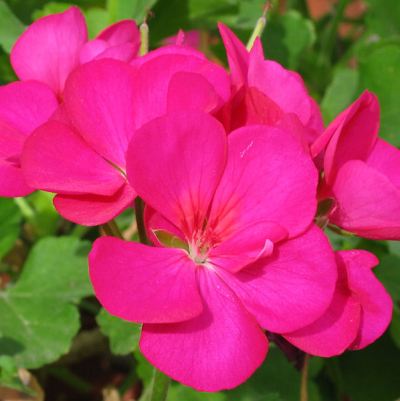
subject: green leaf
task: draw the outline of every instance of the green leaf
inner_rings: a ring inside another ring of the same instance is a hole
[[[312,22],[304,18],[299,12],[291,10],[283,15],[273,15],[267,25],[264,33],[262,37],[265,49],[266,55],[268,59],[274,59],[280,62],[289,69],[297,69],[300,64],[301,58],[304,52],[312,47],[316,39],[316,35],[314,26]]]
[[[395,302],[400,301],[400,258],[396,256],[392,255],[386,255],[381,258],[380,263],[378,267],[374,269],[374,271],[377,277],[382,283],[390,294]]]
[[[347,397],[342,398],[354,401],[393,401],[399,398],[400,391],[400,366],[399,362],[400,358],[400,350],[395,347],[389,336],[386,335],[375,343],[363,350],[354,352],[348,352],[339,359],[339,363],[343,385],[343,390]]]
[[[5,2],[1,0],[0,3],[0,45],[5,51],[9,53],[13,45],[17,39],[22,33],[26,27],[22,23],[13,13]]]
[[[390,253],[392,254],[400,257],[400,242],[398,241],[387,241],[387,243]]]
[[[170,386],[168,394],[167,401],[183,401],[181,400],[188,401],[227,401],[227,395],[223,393],[211,393],[199,392],[193,389],[179,384],[174,383]]]
[[[157,0],[107,0],[107,8],[112,21],[118,21],[124,19],[134,19],[138,24],[142,23],[146,16],[148,12],[152,10],[153,6],[156,4]]]
[[[78,310],[73,304],[92,292],[87,273],[87,256],[89,243],[70,237],[46,238],[39,241],[31,251],[18,281],[14,287],[10,287],[5,291],[0,293],[0,354],[13,356],[17,367],[36,368],[48,363],[52,362],[68,351],[72,340],[79,328],[80,324]]]
[[[72,6],[72,4],[64,2],[51,2],[47,3],[40,9],[35,10],[32,15],[32,19],[35,20],[45,16],[57,13],[61,13],[63,12]]]
[[[399,308],[395,306],[393,313],[393,316],[392,321],[390,327],[390,334],[393,341],[398,348],[400,348],[400,313]]]
[[[326,91],[321,104],[322,111],[325,123],[329,123],[342,111],[354,101],[358,93],[357,93],[359,82],[359,74],[358,70],[340,67],[335,72],[331,83]]]
[[[18,208],[13,199],[0,198],[0,259],[2,259],[13,246],[15,242],[18,237],[20,229],[21,217],[22,217]]]
[[[248,381],[234,390],[227,392],[228,400],[243,401],[298,401],[300,392],[300,372],[296,370],[292,364],[288,362],[286,358],[280,350],[275,347],[271,347],[264,363]],[[309,384],[309,401],[316,401],[320,399],[314,383],[310,379]]]
[[[111,315],[104,309],[102,309],[96,319],[103,334],[104,334],[109,338],[111,351],[115,354],[123,355],[128,354],[134,351],[138,348],[138,344],[141,332],[141,325],[125,321],[117,317]]]
[[[91,8],[86,11],[85,14],[86,19],[88,28],[89,38],[93,38],[110,24],[111,22],[109,13],[105,9],[94,7],[96,8]]]
[[[381,107],[381,124],[380,135],[387,140],[396,146],[400,146],[400,114],[398,108],[400,101],[400,45],[392,44],[385,44],[377,46],[369,47],[365,49],[360,57],[360,71],[361,89],[368,89],[373,92],[378,96]]]
[[[22,392],[26,394],[32,395],[33,393],[32,389],[31,389],[22,382],[18,374],[18,370],[12,357],[4,355],[0,356],[0,357],[0,387],[4,387],[9,389],[13,389]]]
[[[400,19],[400,4],[398,0],[367,0],[368,10],[366,17],[367,36],[374,35],[378,35],[381,37],[390,37],[400,35],[400,27],[399,23]]]

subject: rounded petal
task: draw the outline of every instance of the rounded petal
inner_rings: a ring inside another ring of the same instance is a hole
[[[201,111],[208,113],[214,112],[222,106],[223,102],[214,88],[205,77],[198,73],[184,72],[178,72],[171,78],[168,90],[167,101],[167,111],[182,111],[186,110]],[[189,87],[191,91],[187,91]]]
[[[144,126],[136,132],[130,144],[127,155],[128,162],[127,169],[129,181],[138,194],[144,201],[183,231],[185,235],[190,237],[194,230],[202,225],[207,214],[210,203],[223,171],[225,163],[226,139],[226,134],[219,122],[207,114],[190,112],[183,112],[170,114],[152,121]],[[163,190],[158,189],[162,182]]]
[[[279,224],[288,232],[290,237],[296,236],[305,230],[311,224],[316,208],[317,171],[310,158],[304,151],[301,145],[289,134],[279,129],[266,126],[249,126],[237,130],[231,133],[228,138],[228,159],[224,174],[218,186],[212,205],[209,224],[215,234],[222,239],[226,239],[250,225],[260,221],[266,221]]]
[[[78,68],[70,76],[66,84],[64,97],[66,109],[71,122],[88,144],[106,159],[117,165],[121,168],[125,168],[125,155],[127,147],[135,129],[134,122],[135,111],[134,104],[134,99],[137,95],[135,89],[134,70],[127,64],[118,60],[104,59],[88,63]]]
[[[98,55],[102,53],[108,48],[108,43],[103,40],[95,39],[87,42],[82,48],[80,52],[80,63],[83,64],[91,61],[95,59]]]
[[[174,379],[199,391],[218,391],[235,387],[244,382],[260,365],[264,359],[268,348],[268,343],[266,337],[253,318],[244,308],[232,291],[212,272],[198,271],[199,282],[202,296],[204,300],[204,310],[201,315],[186,322],[171,324],[147,324],[143,326],[140,348],[144,356],[156,367]]]
[[[131,205],[136,195],[133,189],[126,183],[112,195],[106,196],[90,194],[74,195],[62,195],[58,194],[54,199],[54,204],[58,212],[66,219],[78,224],[88,226],[93,226],[103,224],[115,218],[127,208]]]
[[[97,35],[96,39],[104,40],[106,42],[111,46],[115,46],[123,44],[128,43],[132,44],[136,49],[135,53],[137,53],[139,49],[140,45],[140,33],[135,21],[131,20],[123,20],[111,25],[105,29]]]
[[[256,88],[266,95],[280,107],[284,112],[296,114],[304,126],[316,129],[322,127],[322,118],[319,109],[316,107],[315,102],[309,95],[302,79],[298,73],[284,69],[280,64],[274,61],[264,60],[259,51],[251,51],[250,56],[248,79],[248,86]]]
[[[99,195],[111,195],[123,184],[124,179],[119,171],[101,157],[86,144],[79,135],[66,125],[56,121],[50,121],[36,130],[26,141],[21,160],[26,180],[32,187],[52,192],[67,194],[74,194],[91,193]]]
[[[346,267],[343,262],[340,253],[336,253],[336,258],[338,269],[338,279],[333,299],[329,307],[323,315],[316,321],[305,327],[293,332],[284,334],[285,339],[290,342],[298,348],[309,354],[324,357],[331,357],[343,353],[354,341],[359,331],[361,320],[361,306],[358,300],[354,298],[352,293],[348,286]]]
[[[199,315],[203,308],[195,276],[196,266],[182,250],[170,248],[161,248],[151,247],[137,243],[124,241],[113,237],[103,237],[96,240],[89,255],[89,268],[90,278],[97,298],[108,312],[125,320],[143,323],[160,323],[185,321]]]
[[[344,229],[363,237],[374,239],[400,239],[400,189],[393,185],[387,176],[363,162],[358,160],[352,160],[343,165],[338,172],[332,187],[332,191],[336,202],[336,206],[329,217],[331,222]]]
[[[313,155],[316,156],[325,149],[324,164],[325,179],[329,185],[331,185],[340,167],[350,160],[360,160],[365,161],[373,148],[377,139],[379,128],[380,113],[378,100],[375,95],[366,90],[358,99],[338,116],[328,127],[313,145],[312,150]]]
[[[0,159],[0,197],[20,197],[25,196],[31,193],[34,189],[29,186],[26,182],[21,168],[15,165],[4,160]]]
[[[171,80],[175,74],[185,72],[189,73],[200,74],[210,85],[216,93],[223,101],[227,101],[230,95],[230,82],[229,77],[225,70],[220,66],[209,61],[189,54],[167,54],[151,58],[140,66],[137,72],[137,90],[135,98],[136,122],[138,128],[152,119],[164,115],[167,111],[169,86]]]
[[[366,251],[340,251],[338,255],[342,263],[346,265],[348,281],[348,285],[352,292],[354,297],[361,304],[361,324],[358,336],[350,348],[355,350],[364,348],[379,338],[385,331],[391,322],[393,305],[390,296],[382,285],[372,272],[371,267],[379,263],[376,256]]]
[[[87,27],[83,16],[78,7],[72,7],[63,13],[46,16],[34,22],[20,37],[15,44],[11,52],[11,63],[18,77],[22,80],[36,80],[47,84],[55,93],[59,94],[63,91],[64,84],[68,76],[71,72],[79,63],[79,53],[81,48],[87,40]]]
[[[28,136],[35,129],[49,119],[56,110],[58,106],[58,102],[54,94],[49,87],[38,82],[14,82],[0,87],[0,121],[17,129],[22,134]]]
[[[255,316],[262,327],[274,333],[285,333],[297,330],[311,323],[320,317],[328,308],[332,300],[337,278],[337,271],[333,251],[326,237],[321,230],[314,226],[304,234],[292,240],[277,245],[272,256],[260,259],[234,275],[221,271],[226,282],[232,288],[242,301],[247,309]]]
[[[391,182],[394,186],[400,189],[400,150],[394,146],[383,140],[378,138],[372,151],[368,157],[366,161],[367,165],[373,168],[386,176]]]

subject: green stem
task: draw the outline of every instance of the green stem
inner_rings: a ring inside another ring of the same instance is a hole
[[[343,18],[345,10],[349,0],[340,0],[336,8],[334,17],[326,33],[325,38],[322,44],[321,55],[323,61],[331,62],[334,47],[337,36],[338,27]]]
[[[120,231],[118,226],[114,220],[112,220],[102,225],[102,227],[103,229],[106,234],[106,235],[115,237],[120,238],[122,239],[123,237],[121,231]]]
[[[142,199],[138,197],[136,197],[134,204],[136,220],[139,238],[140,242],[144,244],[149,245],[150,243],[147,237],[146,232],[143,215],[144,211],[144,204]]]
[[[20,210],[22,214],[26,219],[30,220],[34,218],[35,212],[34,210],[26,199],[22,197],[17,197],[19,198],[14,198],[15,203],[16,203]]]
[[[268,12],[271,8],[271,2],[267,1],[264,7],[263,13],[261,17],[258,19],[254,29],[246,46],[247,50],[250,51],[256,39],[261,36],[265,28],[267,20],[267,14]]]
[[[300,397],[300,401],[308,401],[308,375],[309,359],[309,355],[305,354],[303,366],[301,372],[301,378]]]
[[[146,55],[148,53],[149,49],[149,28],[145,20],[140,26],[140,33],[141,43],[139,52],[140,56]]]
[[[165,401],[167,397],[170,382],[170,378],[158,370],[154,368],[152,384],[152,386],[150,394],[149,401]]]

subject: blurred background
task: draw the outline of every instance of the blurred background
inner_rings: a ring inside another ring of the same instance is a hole
[[[52,205],[52,195],[41,192],[37,192],[23,199],[0,199],[0,400],[101,401],[123,401],[145,399],[147,386],[151,379],[152,369],[138,351],[139,326],[121,321],[107,314],[94,299],[87,275],[86,258],[91,243],[98,235],[98,228],[77,227],[58,216]],[[329,122],[366,88],[378,94],[381,106],[381,137],[400,147],[400,0],[282,0],[274,1],[262,39],[266,57],[278,61],[287,68],[301,73],[311,94],[321,106],[325,122]],[[197,47],[218,63],[226,64],[226,58],[216,26],[217,21],[225,22],[246,43],[263,9],[264,0],[86,0],[69,1],[23,0],[0,0],[0,83],[5,84],[16,79],[9,62],[9,52],[16,39],[31,22],[45,15],[63,11],[72,5],[79,5],[86,17],[91,38],[109,24],[122,19],[133,18],[140,24],[146,18],[149,25],[151,49],[166,43],[181,29],[187,31],[190,44]],[[308,382],[310,401],[400,401],[400,243],[370,241],[328,232],[332,243],[336,249],[364,248],[373,251],[382,262],[375,272],[392,296],[395,306],[392,324],[385,335],[369,348],[331,359],[311,358]],[[293,349],[275,339],[265,363],[249,381],[233,391],[214,394],[199,393],[174,383],[170,390],[168,401],[297,401],[299,397],[301,356]],[[126,239],[134,239],[137,235],[132,211],[128,210],[117,219]]]

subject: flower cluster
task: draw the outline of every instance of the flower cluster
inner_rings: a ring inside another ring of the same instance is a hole
[[[259,39],[249,51],[225,25],[219,26],[230,66],[230,73],[185,43],[181,33],[176,44],[169,44],[139,57],[140,34],[133,21],[121,21],[102,32],[93,40],[88,40],[84,19],[76,7],[38,20],[16,41],[10,60],[20,81],[0,87],[0,196],[24,196],[37,189],[55,193],[54,205],[63,217],[81,225],[105,224],[131,205],[137,195],[145,202],[144,221],[152,246],[111,237],[97,238],[89,257],[90,276],[98,300],[112,314],[126,320],[144,324],[139,348],[152,364],[176,380],[200,390],[213,391],[235,387],[247,379],[263,361],[269,349],[265,331],[278,334],[309,354],[327,357],[368,346],[386,330],[391,318],[392,306],[390,298],[371,270],[379,262],[373,254],[360,250],[334,252],[323,229],[332,225],[360,236],[373,239],[400,239],[400,151],[379,138],[379,105],[375,96],[367,91],[325,129],[317,103],[310,96],[300,76],[265,58]]]

